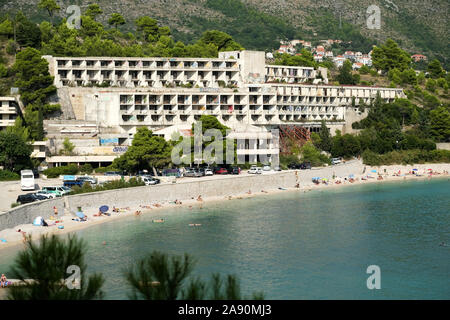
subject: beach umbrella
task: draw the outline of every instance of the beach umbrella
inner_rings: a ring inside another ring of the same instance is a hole
[[[371,170],[371,172],[376,173],[378,171],[376,170]]]
[[[349,177],[350,178],[354,178],[354,174],[350,174]]]
[[[103,213],[106,213],[109,209],[109,207],[105,205],[104,205],[100,207],[99,210],[100,211]]]
[[[33,225],[36,226],[42,226],[43,224],[43,218],[40,216],[39,216],[35,218],[33,222]]]
[[[418,171],[418,169],[413,169],[413,171]]]
[[[79,217],[81,219],[85,218],[85,217],[84,213],[83,213],[79,211],[77,212],[76,213],[77,217]]]

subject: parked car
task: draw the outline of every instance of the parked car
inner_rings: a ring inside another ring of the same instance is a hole
[[[36,195],[32,193],[27,193],[29,194],[19,195],[16,201],[16,203],[23,204],[34,202],[39,200],[37,196]]]
[[[205,171],[205,176],[210,176],[214,175],[213,170],[209,168],[206,168]]]
[[[262,174],[263,171],[261,167],[255,167],[257,166],[253,167],[253,165],[248,172],[250,174]]]
[[[300,169],[304,170],[307,169],[311,169],[311,163],[309,162],[302,162],[304,163],[300,164]]]
[[[241,169],[238,167],[235,167],[231,168],[231,174],[236,175],[240,174],[241,173]]]
[[[35,179],[39,178],[39,172],[37,168],[33,169],[32,170],[33,174]]]
[[[152,177],[143,177],[142,179],[146,186],[147,185],[155,185],[160,183],[160,180]]]
[[[181,173],[179,169],[165,169],[162,171],[162,175],[165,176],[174,176],[178,178],[181,177]]]
[[[340,158],[332,158],[331,163],[333,164],[331,165],[335,165],[338,164],[342,162]]]
[[[189,177],[199,177],[203,176],[203,174],[199,169],[195,168],[187,168],[185,172],[184,176]]]
[[[215,170],[214,174],[228,174],[228,170],[225,168],[219,168]]]
[[[55,198],[56,198],[56,195],[52,193],[47,192],[49,191],[40,190],[35,193],[35,194],[47,197],[48,199]]]
[[[291,163],[288,165],[288,169],[294,170],[296,169],[300,169],[300,164],[295,163]]]
[[[80,181],[84,183],[87,182],[91,184],[91,185],[96,184],[98,183],[96,182],[98,182],[96,178],[89,176],[80,176],[75,180]]]
[[[264,171],[271,171],[271,167],[267,165],[266,165],[261,169]]]
[[[35,193],[34,193],[33,195],[35,196],[37,200],[41,201],[42,200],[46,200],[50,198],[46,198],[48,197],[41,194]]]
[[[120,176],[123,174],[119,171],[108,171],[103,174],[106,176]]]
[[[83,180],[79,180],[74,176],[64,176],[63,179],[63,186],[67,187],[71,187],[76,185],[77,186],[83,186],[84,182]]]
[[[51,193],[56,195],[56,197],[60,197],[62,196],[62,192],[61,191],[63,190],[57,189],[59,188],[54,186],[50,186],[48,187],[43,187],[42,190],[43,191]]]
[[[279,166],[275,166],[277,167],[274,167],[274,171],[282,171],[282,170]]]

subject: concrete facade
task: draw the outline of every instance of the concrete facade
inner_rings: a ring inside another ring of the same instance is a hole
[[[9,126],[13,126],[18,115],[18,104],[15,98],[13,97],[0,97],[0,130],[4,130],[5,128]]]

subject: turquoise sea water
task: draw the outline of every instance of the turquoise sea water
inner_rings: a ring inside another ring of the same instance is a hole
[[[128,291],[122,277],[122,270],[136,259],[156,249],[172,254],[190,253],[198,259],[195,274],[205,277],[214,272],[238,274],[244,294],[262,290],[268,299],[450,299],[450,179],[435,179],[431,181],[415,181],[372,184],[304,193],[292,192],[207,204],[201,209],[175,208],[159,213],[166,223],[152,223],[153,216],[134,217],[90,227],[77,233],[90,244],[86,259],[90,272],[102,272],[107,280],[104,288],[108,299],[126,299]],[[365,284],[369,275],[365,272],[369,265],[378,265],[381,270],[381,290],[369,290]],[[0,270],[4,273],[15,254],[14,249],[8,249],[0,255]],[[201,223],[201,227],[189,227],[188,223]],[[438,246],[443,241],[448,246]]]

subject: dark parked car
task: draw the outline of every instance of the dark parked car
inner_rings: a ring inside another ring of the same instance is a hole
[[[231,167],[230,173],[234,175],[237,175],[241,173],[241,169],[238,167],[233,167],[232,169]]]
[[[43,195],[34,193],[33,195],[38,199],[36,200],[46,200],[49,198]]]
[[[34,202],[39,200],[39,199],[35,194],[29,193],[30,194],[19,195],[16,201],[16,202],[20,204],[24,204]]]
[[[311,163],[309,162],[302,162],[304,163],[300,164],[300,169],[304,170],[307,169],[311,169]]]
[[[296,169],[300,169],[300,164],[292,163],[288,165],[288,169],[292,169],[290,170]]]
[[[32,169],[33,174],[35,179],[39,178],[39,173],[38,169],[34,168],[36,169]]]

